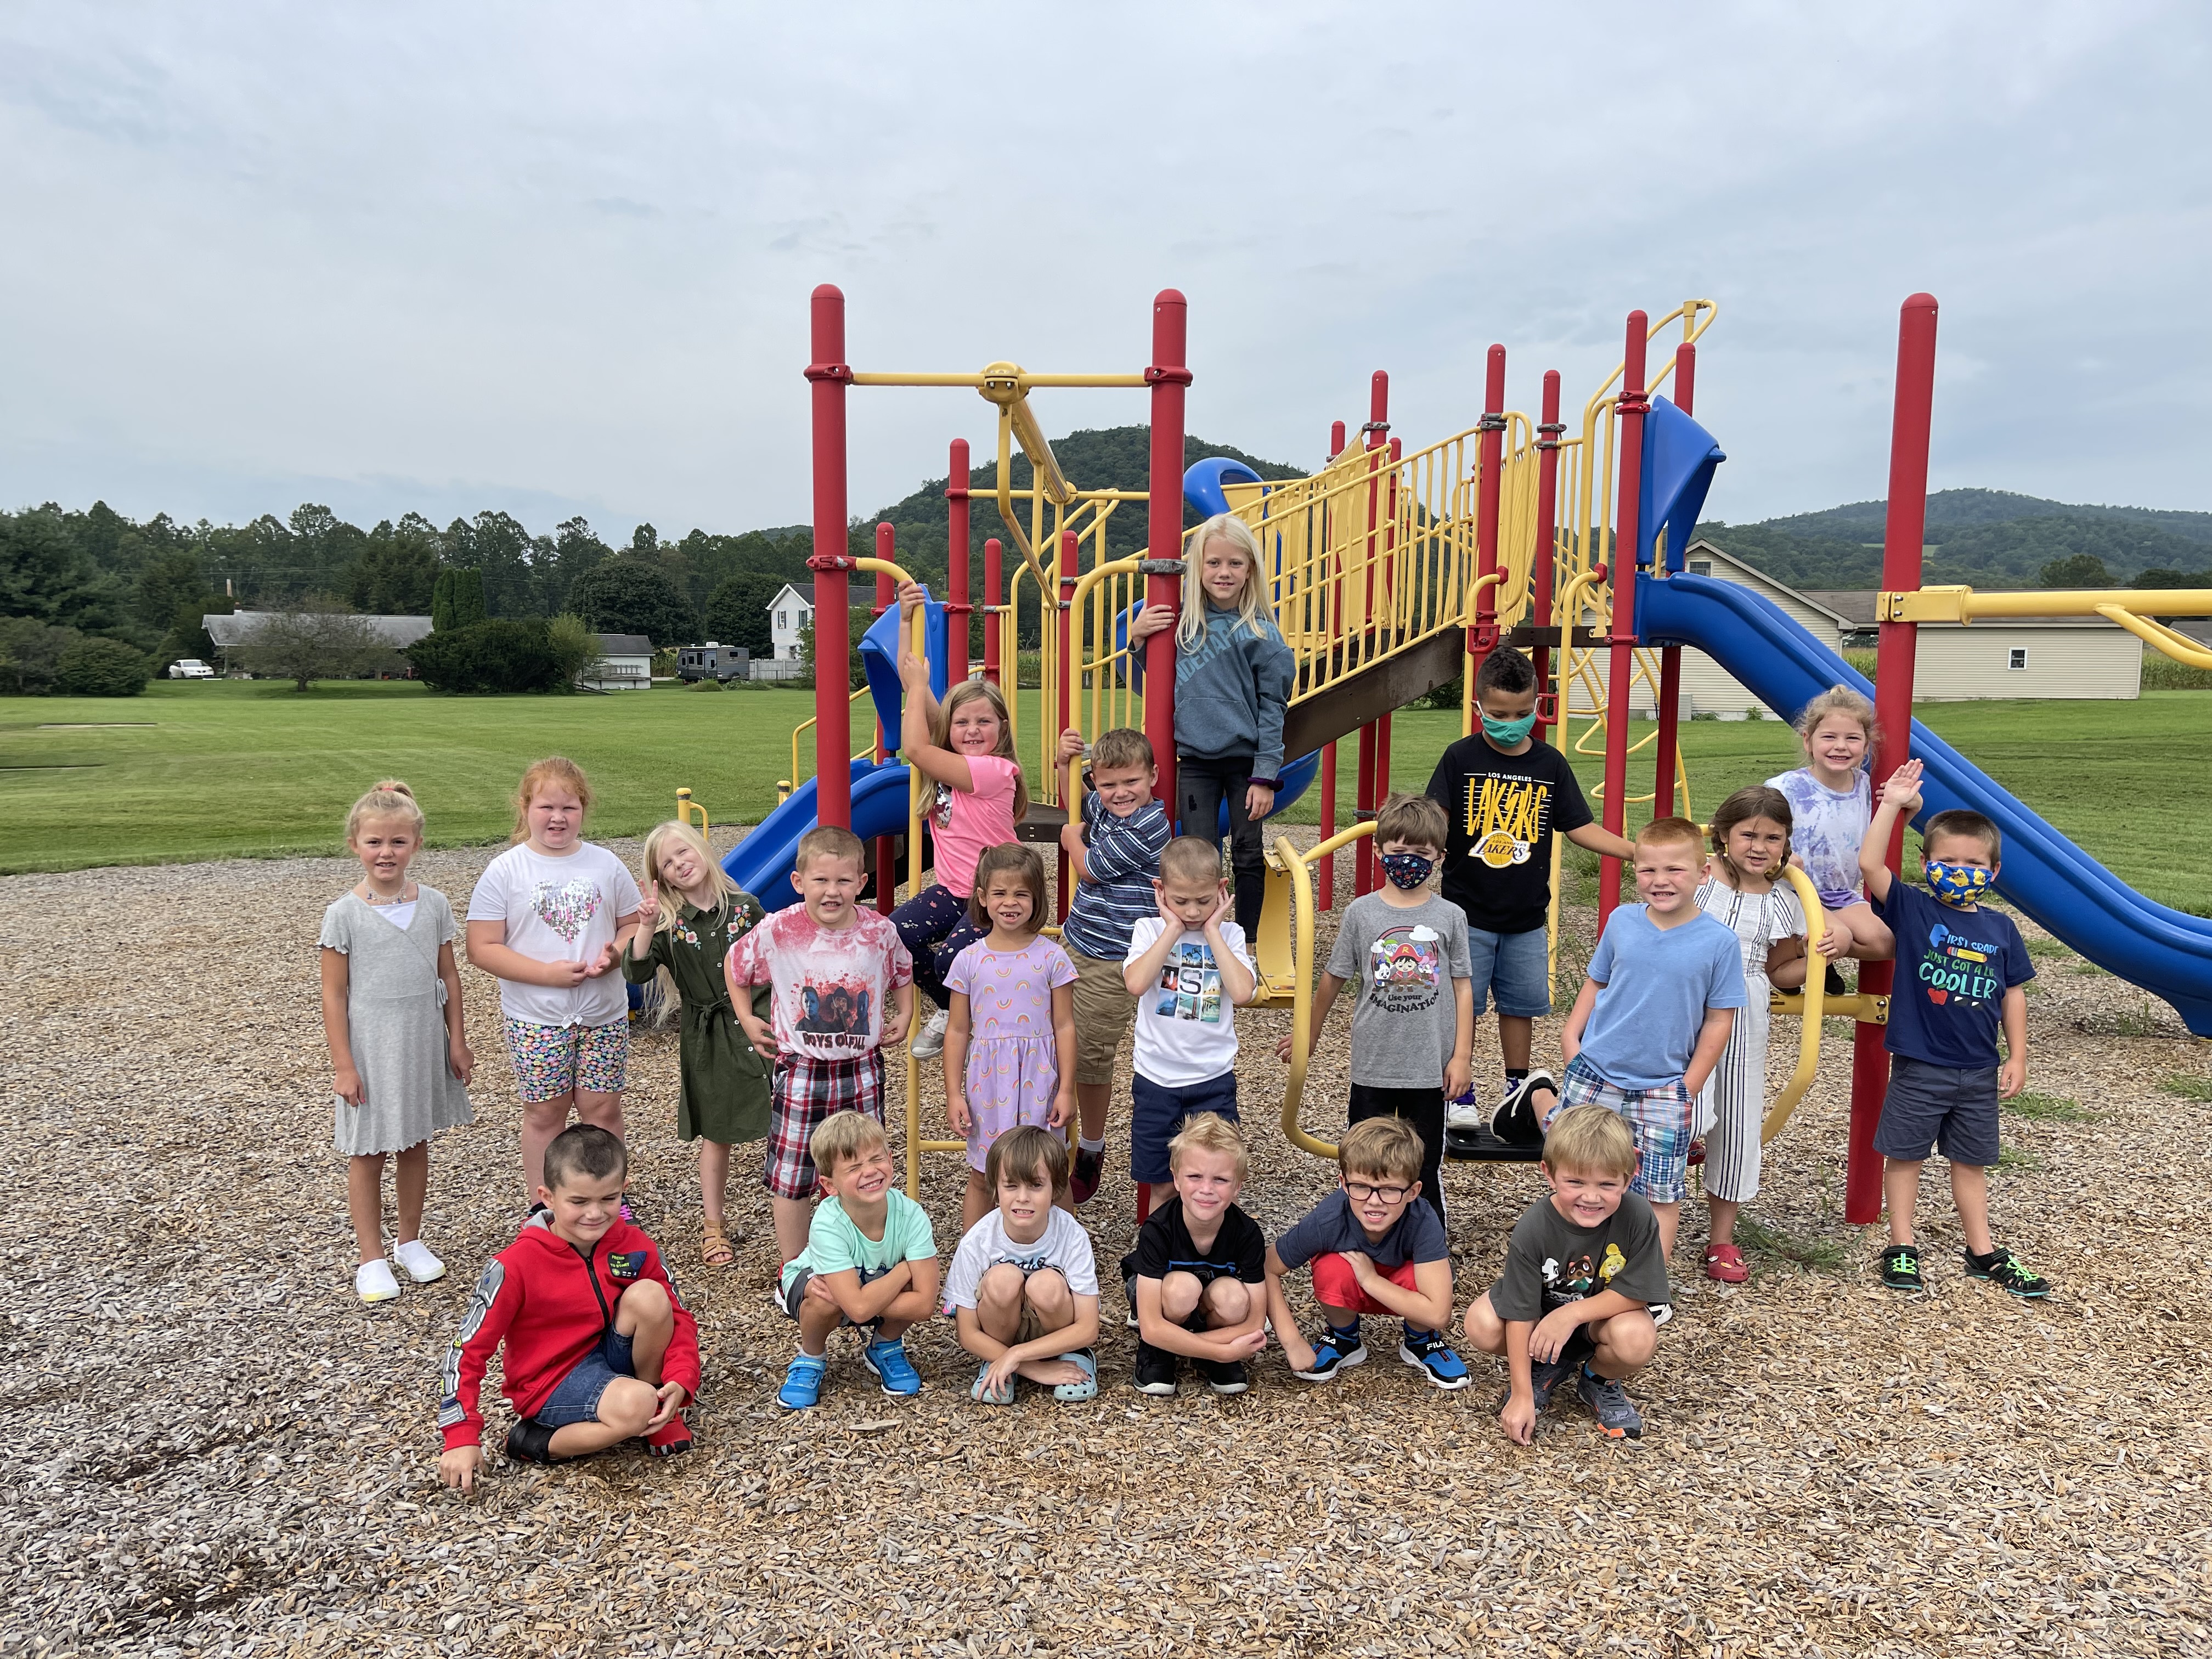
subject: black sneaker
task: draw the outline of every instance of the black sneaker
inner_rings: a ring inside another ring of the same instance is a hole
[[[506,1438],[506,1454],[517,1461],[542,1465],[549,1465],[570,1460],[555,1457],[550,1449],[550,1442],[555,1431],[533,1419],[526,1418],[519,1420],[511,1427]]]
[[[1086,1205],[1095,1194],[1099,1184],[1103,1169],[1103,1151],[1093,1152],[1079,1146],[1075,1152],[1070,1181],[1071,1197],[1077,1206]]]
[[[1125,1258],[1122,1266],[1122,1280],[1127,1307],[1126,1324],[1127,1328],[1134,1331],[1141,1327],[1134,1289],[1136,1276],[1130,1265],[1131,1258]]]
[[[1242,1361],[1194,1361],[1195,1368],[1214,1394],[1220,1395],[1237,1395],[1247,1391],[1249,1383],[1246,1369]]]
[[[1177,1356],[1140,1341],[1137,1345],[1133,1385],[1138,1391],[1156,1396],[1170,1396],[1177,1393]]]
[[[1882,1254],[1881,1280],[1887,1287],[1901,1292],[1917,1294],[1925,1293],[1925,1287],[1917,1245],[1905,1244],[1889,1246]]]
[[[1540,1146],[1544,1137],[1537,1096],[1540,1091],[1548,1092],[1555,1102],[1559,1093],[1558,1079],[1548,1071],[1538,1069],[1510,1084],[1492,1121],[1492,1133],[1499,1139],[1513,1146]]]
[[[1964,1252],[1966,1277],[1994,1282],[2010,1293],[2024,1298],[2033,1299],[2046,1297],[2051,1288],[2049,1281],[2029,1272],[2011,1250],[1999,1248],[1983,1256],[1970,1251]]]
[[[1845,981],[1839,969],[1832,963],[1826,966],[1824,975],[1824,995],[1830,997],[1841,997],[1851,994],[1851,988]]]

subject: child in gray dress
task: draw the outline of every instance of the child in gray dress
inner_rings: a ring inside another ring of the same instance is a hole
[[[407,879],[408,865],[422,843],[424,817],[407,784],[387,780],[356,801],[347,817],[347,845],[363,866],[363,880],[326,909],[320,934],[322,1011],[334,1074],[335,1150],[349,1155],[349,1209],[359,1249],[355,1287],[364,1304],[393,1299],[400,1288],[383,1251],[380,1179],[386,1154],[396,1153],[397,1260],[416,1284],[437,1280],[447,1270],[419,1237],[427,1188],[429,1139],[437,1130],[473,1121],[466,1089],[474,1061],[465,1039],[461,988],[452,944],[457,931],[449,903],[438,890]]]

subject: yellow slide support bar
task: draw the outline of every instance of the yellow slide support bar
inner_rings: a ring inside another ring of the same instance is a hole
[[[679,787],[677,791],[677,820],[696,828],[704,836],[709,833],[708,816],[704,806],[696,801],[690,787]]]
[[[1268,900],[1261,915],[1261,937],[1256,960],[1269,989],[1286,982],[1292,1012],[1291,1049],[1281,1117],[1284,1133],[1292,1146],[1318,1158],[1334,1160],[1338,1147],[1309,1135],[1299,1124],[1299,1115],[1311,1047],[1312,986],[1310,968],[1315,947],[1315,912],[1310,865],[1375,832],[1372,821],[1357,823],[1302,854],[1285,837],[1279,837],[1268,858]],[[1290,946],[1293,925],[1289,916],[1295,900],[1295,955]]]

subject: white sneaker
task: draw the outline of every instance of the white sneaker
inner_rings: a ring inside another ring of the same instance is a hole
[[[1471,1091],[1467,1097],[1452,1100],[1446,1106],[1445,1121],[1446,1128],[1472,1131],[1481,1127],[1486,1120],[1476,1097]]]
[[[912,1053],[916,1058],[930,1058],[941,1054],[944,1049],[945,1033],[950,1021],[946,1011],[939,1010],[932,1014],[914,1040]]]
[[[397,1298],[400,1294],[400,1288],[389,1264],[381,1259],[357,1266],[355,1282],[357,1294],[363,1304],[374,1304]]]
[[[447,1270],[445,1265],[417,1238],[400,1243],[395,1250],[396,1259],[414,1282],[422,1284],[433,1283],[443,1277]]]

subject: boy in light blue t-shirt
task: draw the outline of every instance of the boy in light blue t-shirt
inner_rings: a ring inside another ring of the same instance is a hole
[[[1557,1112],[1578,1104],[1601,1104],[1626,1120],[1633,1134],[1640,1165],[1629,1189],[1648,1200],[1658,1224],[1662,1256],[1670,1257],[1686,1183],[1694,1100],[1728,1045],[1735,1011],[1747,1000],[1740,945],[1734,931],[1699,911],[1693,900],[1705,860],[1698,826],[1678,817],[1655,820],[1636,837],[1635,878],[1642,904],[1620,906],[1609,918],[1561,1037],[1567,1067]],[[1663,1323],[1671,1308],[1653,1308],[1654,1318]]]
[[[933,1316],[938,1305],[939,1265],[928,1214],[895,1186],[896,1165],[882,1125],[855,1109],[833,1113],[816,1128],[808,1152],[830,1194],[813,1211],[806,1248],[783,1267],[779,1296],[785,1312],[799,1325],[799,1348],[776,1400],[786,1409],[802,1410],[817,1405],[827,1371],[827,1337],[842,1324],[864,1328],[873,1333],[861,1356],[888,1395],[900,1399],[919,1394],[922,1384],[902,1345],[906,1328]]]

